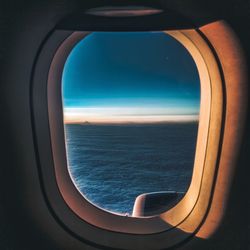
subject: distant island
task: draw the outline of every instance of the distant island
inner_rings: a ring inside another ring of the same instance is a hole
[[[82,125],[92,125],[90,122],[86,121],[78,124]]]

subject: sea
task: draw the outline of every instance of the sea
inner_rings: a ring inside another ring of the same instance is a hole
[[[81,194],[92,203],[101,208],[109,211],[121,214],[131,215],[136,197],[144,193],[163,191],[169,191],[186,192],[190,184],[193,168],[196,144],[198,126],[198,122],[189,122],[185,123],[145,124],[112,125],[76,124],[65,124],[66,145],[68,161],[68,168],[74,183]]]

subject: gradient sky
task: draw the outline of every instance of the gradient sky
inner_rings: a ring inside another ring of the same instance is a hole
[[[196,120],[199,112],[200,93],[199,78],[195,63],[185,48],[173,38],[162,32],[94,32],[78,43],[72,51],[67,59],[63,73],[63,97],[65,122],[147,122]]]

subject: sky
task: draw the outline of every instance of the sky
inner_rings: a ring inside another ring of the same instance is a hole
[[[86,122],[99,123],[137,123],[183,121],[192,121],[198,119],[200,96],[200,86],[198,72],[195,64],[191,56],[187,51],[180,43],[170,36],[162,32],[95,32],[90,34],[78,43],[71,52],[66,61],[63,72],[62,81],[62,90],[64,110],[64,117],[65,123],[82,123]]]

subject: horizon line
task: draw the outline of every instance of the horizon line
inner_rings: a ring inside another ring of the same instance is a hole
[[[197,122],[199,119],[199,115],[174,115],[146,116],[99,116],[95,117],[91,116],[70,116],[64,115],[64,123],[67,124],[100,124],[149,124],[170,123],[176,123],[193,122]]]
[[[182,120],[184,121],[178,120],[174,121],[174,120],[172,121],[165,121],[153,122],[155,121],[149,122],[95,122],[81,121],[64,121],[64,122],[65,125],[70,124],[81,125],[85,126],[84,125],[88,126],[86,125],[160,125],[178,123],[198,123],[198,120]]]

